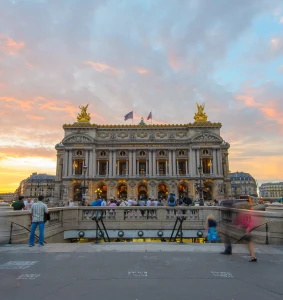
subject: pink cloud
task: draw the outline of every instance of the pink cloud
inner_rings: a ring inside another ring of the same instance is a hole
[[[92,66],[95,70],[99,72],[103,72],[107,70],[109,70],[115,73],[121,72],[119,70],[113,67],[99,62],[85,61],[84,64]]]
[[[20,51],[24,46],[24,42],[17,42],[11,38],[3,34],[0,34],[0,50],[1,50],[6,53],[10,55],[13,55]]]
[[[25,115],[28,119],[39,120],[44,120],[44,117],[40,116],[32,115]]]
[[[139,72],[138,73],[143,75],[149,73],[149,70],[146,69],[141,67],[137,67],[135,70],[137,71],[135,72]]]

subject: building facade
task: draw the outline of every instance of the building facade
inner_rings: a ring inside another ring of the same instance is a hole
[[[256,181],[249,173],[239,172],[230,173],[230,174],[232,193],[233,198],[239,198],[240,195],[248,195],[256,197],[258,196],[257,189],[257,185]]]
[[[263,183],[259,188],[260,195],[261,197],[276,198],[283,198],[283,182],[273,182],[268,183]]]
[[[21,182],[16,192],[17,195],[22,195],[26,197],[35,198],[36,198],[40,195],[42,195],[48,200],[53,203],[54,199],[55,181],[56,176],[54,175],[42,174],[38,174],[35,172],[27,178],[21,181]]]
[[[207,121],[207,117],[203,110],[204,106],[198,106],[198,111],[195,115],[195,122],[182,125],[169,124],[161,125],[144,124],[143,118],[138,125],[99,125],[90,123],[90,117],[86,110],[87,106],[81,108],[81,112],[77,117],[78,122],[63,125],[64,135],[62,142],[56,145],[57,155],[57,161],[55,191],[55,197],[66,202],[70,200],[79,201],[84,197],[89,201],[99,198],[165,198],[172,191],[178,198],[187,195],[197,200],[201,194],[204,200],[221,199],[231,196],[231,189],[229,171],[228,150],[230,146],[220,135],[221,123],[212,123]]]

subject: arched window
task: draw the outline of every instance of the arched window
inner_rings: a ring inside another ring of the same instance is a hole
[[[209,153],[210,152],[206,149],[203,149],[202,152],[204,155],[208,155]]]
[[[179,156],[184,156],[185,155],[185,151],[183,150],[181,150],[178,152]]]
[[[159,155],[162,156],[166,155],[165,154],[165,153],[162,149],[160,152],[159,150]]]

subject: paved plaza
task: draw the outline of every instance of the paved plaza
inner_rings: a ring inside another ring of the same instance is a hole
[[[86,243],[82,244],[48,244],[41,248],[29,248],[25,245],[6,245],[0,247],[0,290],[1,300],[59,299],[63,300],[88,299],[146,300],[203,299],[254,299],[258,300],[283,299],[283,246],[257,245],[256,252],[259,260],[255,263],[248,262],[248,253],[246,245],[234,245],[233,250],[233,255],[222,255],[218,253],[225,248],[222,244],[135,243],[122,243],[102,244]]]

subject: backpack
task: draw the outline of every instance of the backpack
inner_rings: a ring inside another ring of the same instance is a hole
[[[175,203],[175,200],[173,195],[170,195],[169,200],[170,203]]]
[[[179,199],[178,201],[178,205],[182,205],[183,203],[182,199]]]
[[[184,204],[188,205],[188,206],[192,204],[192,202],[191,198],[190,198],[187,196],[185,196],[183,200]]]

